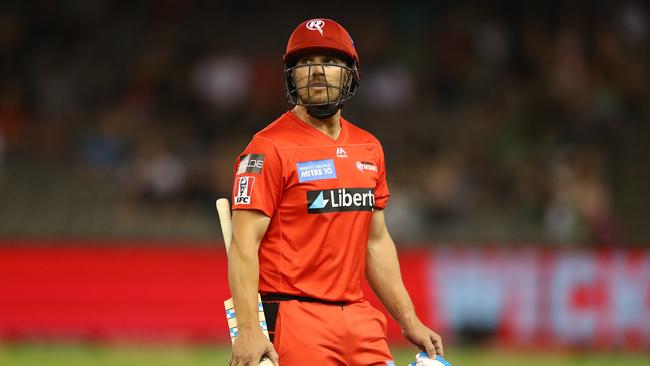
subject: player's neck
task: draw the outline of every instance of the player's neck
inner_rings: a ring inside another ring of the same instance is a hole
[[[339,137],[341,131],[340,114],[340,110],[335,114],[331,117],[323,119],[316,118],[308,114],[305,106],[298,105],[293,108],[292,112],[299,118],[303,121],[314,127],[320,131],[327,135],[331,138],[335,140]]]

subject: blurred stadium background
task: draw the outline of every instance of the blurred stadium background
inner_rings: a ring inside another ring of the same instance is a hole
[[[421,316],[444,335],[449,359],[457,365],[647,365],[650,361],[650,209],[650,40],[649,7],[642,1],[598,1],[390,2],[374,5],[339,1],[282,3],[173,0],[146,1],[7,1],[0,5],[0,365],[223,365],[228,356],[228,337],[221,302],[228,296],[225,259],[213,204],[216,197],[229,196],[235,158],[252,135],[288,108],[283,89],[281,56],[290,32],[300,21],[317,16],[336,19],[350,31],[361,58],[361,88],[344,115],[382,140],[386,153],[391,200],[386,211],[389,227],[399,247],[404,275]],[[394,323],[388,328],[399,366],[411,360],[415,350],[404,344]]]

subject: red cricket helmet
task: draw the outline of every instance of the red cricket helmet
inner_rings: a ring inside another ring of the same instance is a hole
[[[283,59],[286,64],[290,64],[296,60],[300,55],[314,51],[324,50],[329,51],[333,51],[342,55],[350,62],[350,66],[356,66],[356,71],[358,75],[359,58],[352,39],[346,29],[333,20],[317,18],[303,22],[294,30],[289,39]]]
[[[294,30],[289,39],[283,58],[285,66],[285,78],[288,99],[291,104],[300,104],[308,106],[314,106],[307,103],[303,103],[298,100],[296,87],[292,78],[291,73],[299,57],[308,53],[323,51],[333,52],[342,56],[348,62],[348,70],[352,76],[350,82],[342,89],[338,100],[331,107],[339,110],[343,104],[353,96],[358,86],[360,77],[359,66],[359,58],[352,39],[346,29],[332,19],[316,18],[303,22]],[[325,116],[330,115],[334,109],[330,108],[328,112],[323,112]],[[321,109],[327,107],[320,105]]]

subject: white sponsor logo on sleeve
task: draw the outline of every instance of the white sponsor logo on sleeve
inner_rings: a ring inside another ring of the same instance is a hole
[[[235,200],[235,204],[245,204],[247,205],[251,203],[251,197],[253,186],[254,181],[255,177],[245,176],[243,177],[239,177],[237,183]]]

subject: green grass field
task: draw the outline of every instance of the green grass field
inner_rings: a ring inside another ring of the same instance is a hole
[[[230,349],[222,347],[167,345],[109,345],[67,344],[0,344],[0,365],[5,366],[165,366],[215,366],[227,364]],[[607,365],[626,366],[650,366],[650,353],[569,353],[536,351],[532,352],[518,352],[484,349],[456,349],[450,348],[445,357],[456,366],[551,366],[603,366]],[[395,348],[393,352],[397,366],[405,366],[414,359],[415,349],[409,348]]]

